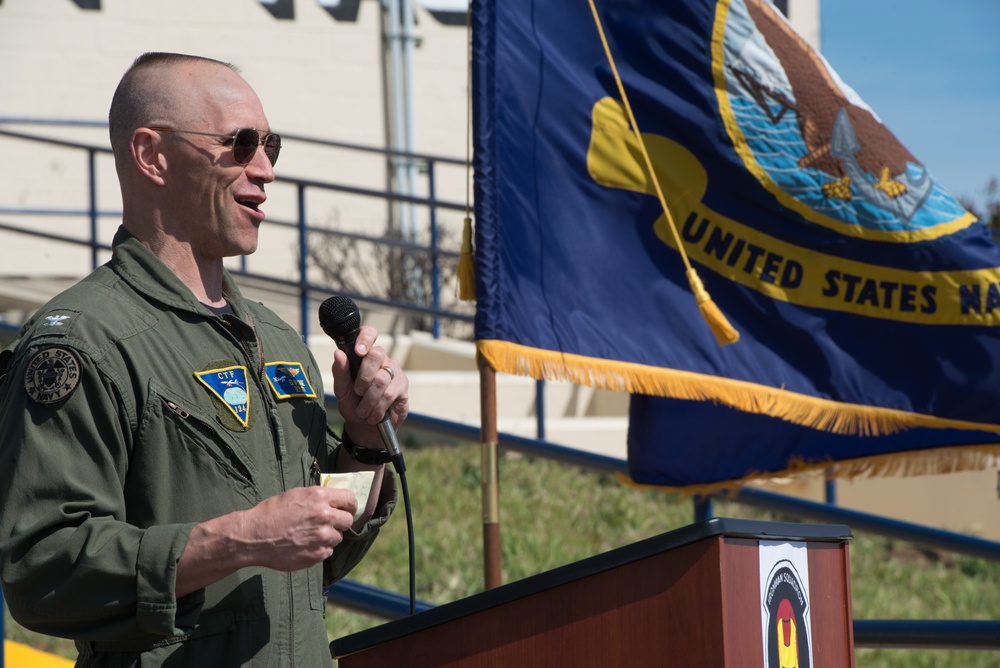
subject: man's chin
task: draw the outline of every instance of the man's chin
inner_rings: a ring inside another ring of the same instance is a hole
[[[225,254],[225,257],[230,258],[236,258],[251,255],[258,249],[258,241],[256,240],[246,242],[239,244],[234,244],[234,246],[229,252]]]
[[[240,253],[242,255],[249,255],[254,253],[258,249],[259,243],[259,223],[254,222],[252,231],[248,231],[244,239],[241,240],[242,249]]]

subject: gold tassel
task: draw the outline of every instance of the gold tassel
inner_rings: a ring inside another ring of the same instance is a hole
[[[466,13],[467,47],[467,97],[466,112],[467,116],[466,133],[466,189],[465,214],[462,233],[462,239],[457,270],[457,278],[459,297],[461,301],[476,301],[474,254],[472,239],[471,199],[472,169],[472,109],[471,94],[473,89],[472,82],[472,37],[471,24],[472,6]]]
[[[473,254],[471,218],[467,216],[464,220],[462,244],[459,257],[458,270],[458,278],[459,296],[462,301],[475,301],[476,297],[475,286],[475,275]]]
[[[710,328],[720,346],[724,346],[739,341],[739,333],[728,321],[708,294],[694,268],[690,267],[686,272],[691,288],[695,295],[700,312]]]

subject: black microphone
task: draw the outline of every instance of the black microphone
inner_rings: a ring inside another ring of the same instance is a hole
[[[319,321],[324,332],[333,339],[337,346],[347,354],[352,378],[356,378],[361,362],[354,349],[361,324],[360,311],[353,300],[345,296],[338,295],[327,298],[319,307]],[[387,411],[378,426],[382,440],[389,453],[400,482],[406,519],[408,537],[410,614],[415,613],[415,554],[412,515],[405,471],[405,464],[394,428]]]
[[[346,296],[336,295],[326,299],[319,308],[319,321],[323,330],[348,357],[352,378],[356,378],[362,359],[355,353],[355,345],[361,324],[361,313],[354,301]],[[386,412],[378,427],[382,440],[388,451],[397,472],[401,474],[406,470],[399,443],[388,412]]]

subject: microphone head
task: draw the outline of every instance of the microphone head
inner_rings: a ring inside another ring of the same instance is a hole
[[[360,328],[361,324],[361,317],[359,309],[353,300],[345,296],[336,295],[326,299],[320,306],[318,315],[320,324],[325,333],[332,338],[337,339],[343,338]]]

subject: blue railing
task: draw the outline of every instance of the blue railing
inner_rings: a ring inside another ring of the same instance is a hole
[[[421,154],[407,154],[369,147],[284,134],[283,138],[339,148],[418,160],[427,166],[427,196],[409,196],[385,190],[278,176],[276,182],[296,188],[297,211],[294,222],[269,219],[269,224],[297,229],[299,257],[297,281],[247,271],[245,263],[237,273],[298,291],[301,333],[308,336],[312,301],[342,290],[308,281],[308,241],[311,235],[335,235],[431,255],[435,274],[429,303],[422,304],[370,294],[349,294],[360,302],[433,319],[435,336],[441,320],[472,322],[472,314],[441,308],[440,284],[437,278],[437,260],[456,260],[457,252],[438,247],[438,211],[465,211],[463,204],[438,200],[435,196],[436,164],[464,165],[463,161]],[[308,225],[306,192],[313,188],[427,207],[431,246],[412,244],[399,239],[340,232]],[[911,542],[991,560],[1000,560],[1000,543],[844,509],[829,503],[817,503],[753,489],[745,489],[724,499],[813,520],[838,523]],[[1000,648],[1000,621],[854,620],[855,645],[859,647]],[[89,247],[93,267],[98,265],[100,254],[111,249],[99,239],[99,220],[122,217],[121,211],[98,208],[96,157],[111,150],[107,147],[52,138],[0,128],[0,136],[87,152],[88,202],[80,208],[48,209],[7,206],[0,201],[0,213],[19,216],[53,215],[85,218],[89,224],[87,239],[46,232],[0,222],[0,230]],[[500,433],[501,447],[590,469],[613,473],[627,473],[626,461],[567,448],[544,440],[544,421],[539,418],[538,439]],[[384,619],[396,619],[409,613],[409,600],[401,595],[352,582],[340,582],[327,590],[332,602],[340,606]],[[477,442],[481,434],[478,427],[411,413],[406,426],[450,438]],[[697,500],[696,518],[712,516],[711,498]],[[99,123],[51,121],[52,125],[103,125]],[[2,600],[0,596],[0,637],[4,637]],[[421,600],[415,604],[418,611],[434,606]],[[1,123],[27,122],[23,119],[0,119]],[[3,648],[0,642],[0,668],[4,666]],[[0,323],[0,329],[13,330],[13,325]]]
[[[440,263],[444,260],[457,262],[459,251],[440,247],[439,212],[445,211],[465,214],[466,204],[441,200],[436,197],[438,165],[465,166],[464,161],[421,153],[408,153],[294,135],[282,134],[286,142],[298,141],[325,147],[384,155],[387,160],[405,159],[422,165],[426,174],[426,196],[409,195],[388,190],[276,175],[275,184],[293,187],[296,192],[296,213],[293,221],[269,217],[267,225],[298,230],[298,278],[294,280],[248,271],[245,257],[236,274],[294,288],[298,291],[300,304],[299,330],[304,339],[309,335],[313,301],[337,292],[374,306],[380,306],[411,315],[428,316],[432,321],[432,334],[439,337],[441,320],[471,323],[474,316],[469,312],[442,308]],[[309,278],[309,240],[320,236],[334,236],[398,249],[414,255],[429,255],[431,271],[431,290],[426,303],[368,294],[351,293],[339,287],[314,283]],[[426,208],[429,246],[384,235],[369,235],[346,232],[310,225],[305,193],[311,190],[327,191]],[[41,143],[49,146],[87,152],[88,202],[81,208],[33,208],[0,204],[0,215],[23,216],[61,216],[86,218],[89,224],[88,235],[85,239],[27,228],[0,222],[1,230],[91,247],[91,266],[98,266],[100,252],[111,249],[99,240],[99,221],[106,218],[121,218],[121,210],[101,209],[98,204],[98,172],[96,163],[98,154],[111,154],[110,147],[83,142],[53,138],[0,127],[0,137]],[[100,126],[98,122],[76,121],[43,121],[43,125]],[[0,118],[0,124],[30,123],[26,119]]]

